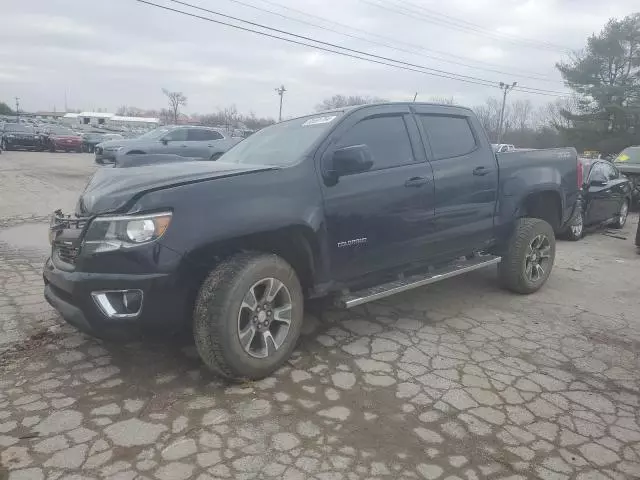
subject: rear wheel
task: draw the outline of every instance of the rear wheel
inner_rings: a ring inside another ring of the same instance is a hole
[[[517,220],[514,230],[508,242],[505,254],[499,266],[499,277],[503,287],[517,293],[526,294],[535,292],[546,282],[551,272],[555,257],[555,237],[553,229],[546,221],[534,218],[522,218]]]
[[[290,357],[299,336],[303,319],[303,294],[297,275],[291,266],[281,258],[273,254],[243,253],[231,257],[217,266],[204,281],[197,296],[194,314],[194,336],[197,349],[205,365],[219,375],[232,379],[259,379],[270,375]]]
[[[618,212],[616,220],[613,222],[612,227],[615,228],[623,228],[625,225],[628,217],[629,207],[629,202],[626,198],[622,203]]]

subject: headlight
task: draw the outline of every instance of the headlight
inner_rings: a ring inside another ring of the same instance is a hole
[[[143,215],[133,215],[102,217],[95,218],[91,223],[86,233],[83,245],[83,251],[90,253],[98,253],[130,248],[157,240],[163,236],[169,225],[172,217],[171,211],[153,214]]]

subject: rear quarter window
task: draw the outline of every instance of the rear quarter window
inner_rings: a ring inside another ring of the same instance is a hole
[[[470,153],[477,148],[477,143],[476,138],[466,117],[454,116],[430,115],[420,115],[420,120],[426,133],[435,159],[451,158],[465,155]]]

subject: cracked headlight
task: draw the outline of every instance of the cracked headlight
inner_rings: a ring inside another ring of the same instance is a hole
[[[86,233],[83,244],[83,251],[89,253],[101,253],[130,248],[152,242],[163,236],[169,226],[172,216],[171,211],[144,215],[130,215],[97,217],[90,224]]]

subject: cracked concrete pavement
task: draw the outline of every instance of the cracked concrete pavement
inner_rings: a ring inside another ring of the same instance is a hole
[[[640,297],[640,260],[631,243],[638,216],[632,216],[621,240],[595,232],[579,243],[559,242],[556,266],[547,286],[538,294],[521,298],[498,289],[494,269],[477,272],[345,312],[313,305],[305,319],[304,333],[292,359],[274,376],[258,382],[227,385],[205,370],[188,340],[150,341],[121,345],[94,340],[65,325],[42,298],[41,266],[46,254],[46,213],[60,205],[69,210],[93,167],[89,156],[4,152],[0,162],[0,479],[190,479],[311,478],[320,480],[369,478],[448,479],[640,479]]]

